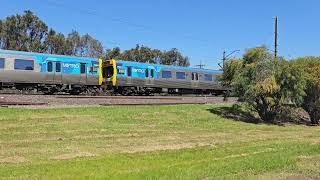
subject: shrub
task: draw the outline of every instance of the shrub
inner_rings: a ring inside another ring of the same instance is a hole
[[[281,114],[281,108],[286,105],[297,106],[301,104],[303,100],[305,82],[301,71],[295,68],[292,64],[282,60],[275,60],[265,47],[259,47],[257,48],[249,49],[244,56],[243,65],[241,69],[236,76],[232,84],[240,100],[248,104],[252,109],[258,113],[261,119],[267,122],[271,122],[275,120],[275,118]]]
[[[320,57],[303,57],[305,58],[300,58],[293,62],[295,64],[296,68],[296,69],[300,69],[304,72],[304,76],[306,79],[306,84],[305,91],[306,95],[304,98],[302,106],[307,113],[309,114],[311,121],[312,124],[319,124],[320,116]]]

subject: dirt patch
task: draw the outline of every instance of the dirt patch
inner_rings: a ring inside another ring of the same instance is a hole
[[[19,156],[11,156],[13,157],[0,158],[0,164],[16,164],[28,162],[26,158]]]
[[[81,152],[77,153],[72,153],[59,155],[52,158],[50,159],[55,160],[69,160],[77,158],[88,157],[94,157],[97,155],[87,152]]]

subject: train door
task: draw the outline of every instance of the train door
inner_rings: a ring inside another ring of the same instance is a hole
[[[54,82],[59,84],[62,83],[62,73],[61,66],[61,62],[58,61],[53,63],[54,65],[53,72],[54,70],[53,74],[54,72],[53,80]]]
[[[51,61],[47,61],[47,72],[46,81],[49,83],[62,83],[62,77],[61,66],[61,62]]]
[[[80,84],[86,84],[87,82],[87,64],[85,63],[80,63]]]
[[[127,73],[126,84],[132,84],[132,67],[127,67]]]
[[[145,73],[146,81],[146,85],[154,85],[154,69],[146,69]]]
[[[197,73],[191,73],[191,84],[192,88],[198,88],[199,86],[199,74]]]
[[[149,78],[151,86],[152,85],[154,85],[155,81],[155,70],[154,69],[150,69],[150,78]]]
[[[54,83],[54,72],[53,68],[54,70],[54,65],[53,61],[47,61],[47,69],[46,82],[49,83]]]

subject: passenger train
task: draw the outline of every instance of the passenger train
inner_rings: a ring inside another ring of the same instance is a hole
[[[178,94],[213,94],[217,95],[226,92],[228,89],[220,85],[216,78],[223,72],[214,70],[192,68],[142,63],[130,61],[112,60],[106,60],[91,58],[87,58],[46,54],[25,52],[4,50],[0,50],[0,89],[10,89],[29,92],[40,92],[45,94],[64,93],[74,94],[87,93],[93,93],[97,94],[107,92],[115,94],[130,95],[149,95],[157,93]]]

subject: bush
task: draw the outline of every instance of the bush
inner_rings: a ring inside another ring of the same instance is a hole
[[[304,72],[304,76],[306,79],[306,84],[305,91],[306,95],[304,98],[302,106],[309,115],[311,120],[311,123],[314,124],[318,125],[319,124],[320,116],[320,57],[303,57],[305,58],[300,58],[293,62],[295,64],[296,68],[296,69],[300,69]]]
[[[220,79],[222,82],[224,86],[230,86],[236,75],[240,70],[242,66],[242,60],[238,59],[234,59],[225,63],[224,67],[224,71],[221,78]]]
[[[281,113],[281,108],[286,105],[299,106],[303,101],[305,82],[301,71],[295,68],[292,64],[282,60],[275,60],[265,47],[259,47],[257,48],[249,49],[244,56],[243,65],[241,69],[236,76],[232,84],[240,100],[248,104],[252,109],[258,113],[261,119],[267,122],[273,122]]]

